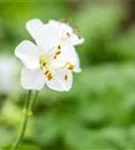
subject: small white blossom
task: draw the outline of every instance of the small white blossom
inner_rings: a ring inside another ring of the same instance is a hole
[[[21,76],[21,82],[24,89],[31,89],[40,90],[43,88],[45,84],[49,87],[54,90],[61,91],[67,91],[71,89],[72,85],[73,78],[72,76],[72,72],[80,72],[80,67],[79,58],[76,52],[74,47],[71,43],[63,42],[62,43],[61,38],[59,34],[59,31],[53,26],[55,25],[49,23],[47,24],[43,24],[40,20],[36,19],[34,19],[27,22],[26,27],[29,32],[34,39],[36,43],[36,44],[33,43],[27,40],[24,41],[20,43],[17,47],[15,51],[15,55],[19,58],[20,58],[24,65]]]
[[[32,36],[37,44],[38,45],[42,48],[48,50],[49,52],[51,48],[52,50],[52,47],[55,47],[59,45],[61,46],[62,52],[64,49],[64,54],[63,56],[61,55],[63,58],[64,59],[70,60],[70,63],[75,66],[74,67],[73,71],[75,72],[79,72],[81,71],[80,66],[79,58],[77,53],[74,47],[73,49],[72,46],[69,46],[72,48],[70,48],[67,46],[69,48],[65,48],[65,45],[72,45],[74,44],[75,45],[83,43],[84,39],[83,38],[79,39],[79,37],[75,34],[73,33],[73,29],[68,25],[64,23],[57,23],[59,22],[52,20],[48,22],[50,23],[45,24],[38,19],[32,19],[26,23],[26,27],[31,36]],[[68,32],[71,36],[72,37],[68,37],[67,34]],[[71,58],[68,57],[70,56]]]

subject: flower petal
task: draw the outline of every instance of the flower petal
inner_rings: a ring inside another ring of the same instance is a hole
[[[25,66],[25,67],[30,69],[34,69],[39,67],[39,62],[38,58],[40,54],[40,52],[36,46],[37,45],[35,45],[31,42],[26,40],[26,41],[21,42],[17,47],[15,50],[15,54],[20,60],[21,58],[21,60]]]
[[[65,32],[72,32],[73,31],[71,26],[63,22],[58,21],[54,20],[50,20],[49,23],[51,25],[52,25],[58,29],[58,27],[61,33],[63,32],[67,33]]]
[[[69,60],[69,64],[70,63],[74,65],[74,67],[73,71],[76,72],[81,72],[80,63],[79,57],[77,52],[76,52],[75,48],[69,45],[70,46],[66,46],[65,51],[67,52],[67,56]],[[63,55],[65,55],[64,53]],[[67,49],[66,50],[66,48],[67,48]],[[68,51],[69,51],[69,52],[68,53]]]
[[[49,88],[50,88],[57,91],[69,91],[71,89],[72,85],[73,78],[72,73],[71,71],[64,69],[58,69],[60,70],[56,70],[52,72],[52,78],[51,80],[47,80],[47,84]]]
[[[33,19],[29,20],[26,24],[26,28],[32,37],[36,42],[38,44],[43,43],[44,38],[43,37],[44,24],[38,19]]]
[[[38,45],[40,47],[43,49],[44,49],[45,52],[49,52],[47,51],[51,50],[52,47],[58,44],[58,30],[51,25],[47,24],[45,24],[38,19],[31,19],[33,20],[29,20],[26,24],[26,27],[28,31],[31,35]]]
[[[60,22],[55,20],[51,20],[50,19],[49,24],[53,26],[59,30],[60,37],[61,39],[65,39],[64,42],[71,44],[75,46],[75,45],[79,45],[83,43],[84,42],[84,38],[81,37],[76,34],[73,29],[69,24],[62,22]]]
[[[60,64],[64,64],[67,63],[73,65],[74,67],[73,71],[76,72],[80,72],[81,71],[79,57],[75,49],[72,45],[66,44],[67,45],[62,45],[61,48],[61,55],[59,55],[58,60],[55,60],[62,63]]]
[[[72,35],[68,38],[68,40],[71,44],[75,46],[75,45],[79,45],[83,43],[84,43],[84,38],[81,37],[73,33],[74,34],[70,34]]]
[[[45,77],[43,73],[40,69],[31,70],[26,68],[24,68],[22,69],[21,78],[21,83],[23,88],[29,90],[40,90],[44,87],[45,83]]]

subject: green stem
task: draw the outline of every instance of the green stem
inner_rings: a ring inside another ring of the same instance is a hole
[[[29,90],[27,98],[25,103],[24,110],[24,118],[20,134],[18,138],[13,146],[11,150],[17,150],[24,136],[25,132],[29,117],[32,115],[32,110],[35,105],[37,97],[38,97],[39,91],[36,91],[35,95],[33,99],[31,99],[31,95],[32,91],[30,90]]]
[[[22,140],[24,136],[26,128],[28,121],[29,115],[30,117],[31,110],[29,110],[30,100],[32,91],[31,93],[31,90],[29,90],[27,98],[25,103],[24,110],[24,118],[21,130],[20,134],[18,138],[13,146],[11,150],[17,150],[20,144],[20,143]]]
[[[36,103],[37,97],[38,97],[39,91],[36,91],[34,97],[31,101],[31,102],[29,106],[29,110],[30,110],[34,109],[34,107]]]

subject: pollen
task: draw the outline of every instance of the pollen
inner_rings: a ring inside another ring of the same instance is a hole
[[[47,63],[45,56],[41,55],[39,58],[39,63],[41,68],[44,67],[46,67]]]
[[[59,54],[60,56],[61,52],[61,46],[59,44],[57,47],[57,50],[54,56],[54,59],[56,59]]]
[[[66,33],[69,38],[71,36],[69,32]]]
[[[49,81],[53,78],[52,74],[48,69],[45,73],[45,75]]]
[[[67,64],[67,69],[72,70],[74,69],[74,65],[70,64]]]
[[[61,46],[59,44],[57,48],[60,49],[61,49]]]
[[[49,72],[49,71],[48,69],[45,73],[46,76]]]
[[[49,72],[47,76],[47,79],[50,81],[53,77],[51,72]]]
[[[64,77],[64,80],[67,81],[68,80],[68,76],[67,73]]]

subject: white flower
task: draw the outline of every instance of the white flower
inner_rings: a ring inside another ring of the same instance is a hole
[[[60,53],[62,53],[59,46],[57,47],[52,48],[52,50],[48,51],[48,49],[43,49],[29,41],[24,41],[16,48],[15,53],[17,57],[19,57],[24,64],[25,67],[24,67],[22,71],[21,80],[23,88],[28,89],[34,89],[39,90],[43,88],[45,84],[45,83],[52,89],[60,91],[65,91],[69,90],[72,86],[72,70],[74,66],[66,61],[63,61],[60,56],[59,58]],[[70,49],[74,47],[66,46],[65,49]]]
[[[40,20],[36,19],[34,19],[27,22],[26,27],[31,35],[34,39],[36,43],[36,46],[35,44],[31,42],[26,40],[19,44],[16,49],[15,51],[15,55],[19,58],[20,58],[24,65],[21,76],[21,82],[24,89],[31,89],[40,90],[44,87],[45,83],[49,87],[54,90],[61,91],[66,91],[71,90],[73,77],[72,76],[72,72],[80,72],[80,68],[79,59],[74,47],[71,43],[62,42],[60,36],[59,31],[55,28],[53,24],[47,23],[49,24],[43,24]]]
[[[70,46],[71,48],[71,50],[68,49],[70,48],[66,48],[65,50],[65,46],[63,49],[63,46],[68,45],[72,45],[72,43],[77,44],[75,45],[83,43],[84,39],[83,38],[79,39],[77,35],[73,33],[71,32],[73,32],[72,28],[68,25],[64,23],[59,23],[53,20],[48,23],[49,24],[44,24],[38,19],[32,19],[26,23],[26,27],[31,36],[32,36],[37,44],[38,45],[42,48],[48,50],[49,52],[51,48],[52,50],[52,47],[55,47],[59,45],[61,46],[62,51],[64,50],[64,56],[61,56],[65,59],[70,60],[70,63],[75,66],[74,67],[73,71],[75,72],[79,72],[81,71],[80,66],[79,58],[77,53],[75,49]],[[71,34],[71,37],[69,37],[68,38],[67,33]],[[68,57],[70,56],[71,58]],[[71,43],[70,41],[71,39]]]

